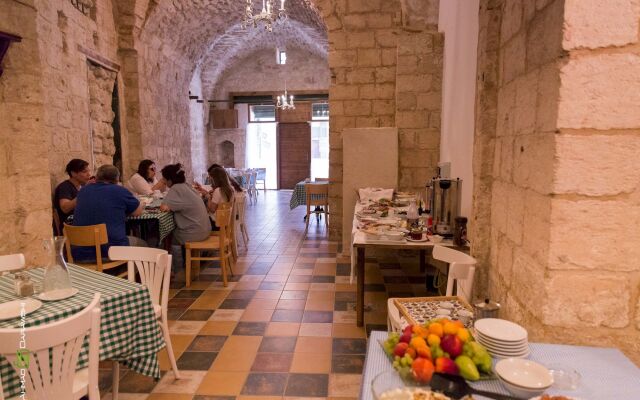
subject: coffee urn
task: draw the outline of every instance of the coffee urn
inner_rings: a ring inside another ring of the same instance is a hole
[[[455,218],[460,215],[460,200],[462,180],[438,177],[432,179],[427,186],[427,205],[433,218],[434,228],[434,233],[444,237],[449,238],[453,236]]]

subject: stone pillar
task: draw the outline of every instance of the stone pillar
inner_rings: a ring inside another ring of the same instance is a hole
[[[91,124],[91,131],[95,168],[107,164],[113,164],[113,157],[115,153],[114,132],[112,125],[115,115],[112,109],[112,99],[116,76],[115,72],[107,70],[95,64],[89,63],[89,77],[88,81],[89,91],[89,109]]]

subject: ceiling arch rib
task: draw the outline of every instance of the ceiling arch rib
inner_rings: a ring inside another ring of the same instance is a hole
[[[202,73],[203,91],[207,96],[212,96],[216,84],[227,69],[231,67],[238,61],[243,59],[252,53],[263,49],[288,48],[296,47],[305,49],[314,54],[326,59],[328,48],[326,33],[321,33],[297,21],[289,20],[272,33],[265,32],[257,29],[244,30],[239,24],[232,28],[214,42],[200,64]]]

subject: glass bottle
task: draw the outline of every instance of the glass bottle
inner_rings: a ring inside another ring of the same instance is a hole
[[[49,255],[49,259],[48,264],[45,269],[42,286],[42,292],[49,292],[55,290],[60,290],[69,289],[72,287],[67,265],[63,255],[63,251],[66,238],[62,236],[58,236],[51,239],[45,239],[43,242],[44,249]]]

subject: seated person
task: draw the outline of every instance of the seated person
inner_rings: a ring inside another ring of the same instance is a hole
[[[147,246],[143,240],[133,237],[127,237],[125,223],[128,215],[137,216],[143,214],[144,206],[128,190],[117,184],[120,176],[118,169],[112,165],[103,165],[98,170],[96,176],[96,183],[85,187],[78,194],[73,224],[77,226],[85,226],[105,223],[109,240],[108,244],[102,246],[102,254],[105,259],[108,253],[108,248],[115,245],[120,246]],[[91,247],[72,247],[74,260],[81,262],[90,262],[96,259],[95,249]]]
[[[66,220],[73,213],[76,206],[76,200],[79,190],[91,180],[91,174],[88,162],[80,159],[72,159],[66,166],[66,172],[70,178],[61,183],[55,188],[54,197],[54,205],[55,210],[58,215],[61,226],[56,227],[61,234],[62,230],[62,225]]]
[[[166,184],[163,178],[158,180],[156,176],[156,168],[155,163],[151,160],[145,159],[140,162],[137,171],[129,180],[126,186],[130,191],[136,195],[151,195],[155,192],[161,192],[166,190]]]
[[[209,176],[212,183],[212,191],[204,196],[208,211],[213,223],[213,230],[218,230],[215,224],[215,213],[220,203],[231,202],[234,198],[235,191],[229,180],[229,178],[225,170],[219,167],[213,167],[208,170]]]
[[[184,250],[181,250],[186,242],[206,240],[209,236],[211,229],[206,207],[201,197],[186,181],[185,172],[182,168],[181,164],[166,165],[161,172],[169,190],[162,202],[160,211],[173,211],[176,228],[173,233],[173,246],[172,244],[173,265],[176,269],[184,264],[181,256]]]

